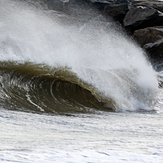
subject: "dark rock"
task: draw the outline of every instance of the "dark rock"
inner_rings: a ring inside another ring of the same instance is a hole
[[[20,0],[23,1],[26,3],[30,4],[32,6],[38,7],[43,9],[47,9],[47,0],[36,0],[38,1],[34,0]]]
[[[125,16],[126,12],[127,14],[128,9],[128,5],[126,4],[116,4],[112,5],[106,5],[104,8],[104,14],[107,15],[111,16],[112,17],[116,20],[121,21],[119,22],[123,22],[123,20]]]
[[[126,26],[130,26],[130,25],[134,26],[135,24],[135,26],[140,24],[141,23],[145,20],[157,15],[157,10],[156,10],[152,8],[150,8],[139,6],[140,7],[131,8],[126,15],[125,19],[124,20],[124,25]]]
[[[146,44],[151,43],[153,43],[161,39],[163,39],[163,26],[159,26],[161,27],[150,27],[142,29],[137,30],[133,33],[135,34],[133,35],[136,40],[142,47]]]
[[[62,0],[47,0],[47,4],[49,9],[59,11],[67,11],[67,7],[69,2],[69,0],[66,1]]]
[[[159,26],[161,27],[149,27],[144,29],[136,30],[133,35],[136,40],[146,51],[150,59],[153,63],[160,63],[160,61],[163,61],[163,26]]]
[[[154,8],[162,12],[163,12],[163,1],[161,0],[130,0],[130,1],[129,5],[134,7],[139,6],[145,6]]]
[[[163,61],[163,39],[159,40],[157,42],[153,43],[149,43],[145,45],[144,44],[144,49],[148,52],[149,56],[153,62],[158,62],[159,63]]]
[[[83,14],[84,13],[89,14],[95,12],[95,9],[97,12],[97,9],[101,11],[100,12],[106,16],[110,16],[117,20],[121,22],[123,22],[123,19],[128,10],[128,1],[126,0],[47,0],[48,8],[54,10],[58,11],[62,11],[69,14],[77,15],[81,13]],[[90,10],[94,10],[92,11],[90,13]]]
[[[48,8],[53,10],[66,12],[70,14],[78,12],[78,13],[82,11],[80,10],[86,10],[90,8],[89,4],[90,6],[90,3],[86,0],[47,0],[47,2]]]
[[[162,13],[157,10],[153,8],[146,7],[140,6],[136,7],[134,7],[129,10],[126,15],[124,19],[124,26],[128,29],[132,31],[143,28],[148,27],[154,26],[158,26],[163,25],[163,13]]]
[[[97,3],[95,2],[100,3],[104,3],[111,4],[115,3],[113,4],[118,3],[116,4],[121,3],[126,3],[128,1],[126,0],[89,0],[90,2]]]
[[[128,0],[88,0],[93,3],[95,7],[99,9],[105,16],[110,16],[116,20],[120,21],[118,22],[123,22],[123,19],[128,10]]]

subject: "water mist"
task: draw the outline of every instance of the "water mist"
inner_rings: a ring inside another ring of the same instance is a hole
[[[115,103],[116,111],[124,111],[126,110],[133,111],[141,109],[146,110],[152,110],[157,99],[157,92],[158,86],[155,72],[152,68],[151,64],[147,61],[143,51],[129,38],[119,31],[113,30],[114,23],[107,21],[96,19],[96,18],[80,20],[75,20],[71,24],[72,19],[53,11],[52,16],[49,11],[42,11],[36,7],[30,5],[19,1],[9,0],[0,0],[0,60],[2,61],[31,62],[34,64],[44,64],[53,68],[66,67],[78,76],[78,78],[96,88],[97,92],[105,99],[112,99]],[[68,23],[62,21],[66,17]],[[101,17],[98,14],[97,17]]]

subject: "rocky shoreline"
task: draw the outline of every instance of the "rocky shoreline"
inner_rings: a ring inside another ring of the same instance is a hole
[[[121,24],[121,25],[134,40],[146,51],[148,56],[153,63],[161,63],[163,60],[163,0],[38,0],[47,4],[48,9],[60,11],[65,13],[74,15],[79,14],[81,9],[83,14],[84,13],[90,12],[90,9],[95,8],[101,14],[106,18],[111,17],[117,22]]]

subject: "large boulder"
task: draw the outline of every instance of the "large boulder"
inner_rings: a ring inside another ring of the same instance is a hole
[[[145,50],[148,52],[149,56],[154,63],[157,63],[155,62],[160,63],[163,61],[163,39],[159,40],[157,42],[153,43],[149,43],[144,46]]]
[[[149,7],[141,6],[136,6],[138,7],[134,7],[130,8],[130,9],[127,13],[124,19],[124,26],[128,29],[132,31],[136,30],[137,29],[146,28],[144,27],[158,26],[163,25],[163,13],[153,8]]]
[[[49,9],[58,10],[56,11],[61,11],[72,14],[72,13],[76,14],[85,13],[90,13],[90,11],[88,10],[94,9],[94,13],[96,9],[100,10],[100,12],[106,16],[110,16],[119,21],[122,22],[123,19],[128,10],[128,0],[47,0],[47,2]]]
[[[163,26],[159,26],[161,27],[149,27],[142,29],[137,30],[133,33],[135,34],[133,35],[136,40],[142,47],[146,44],[151,43],[153,43],[161,39],[163,39]]]
[[[120,22],[123,22],[124,17],[128,10],[128,0],[88,0],[93,3],[96,8],[100,9],[105,16],[110,16],[116,20]]]
[[[161,61],[163,61],[163,26],[159,26],[161,27],[149,27],[144,29],[136,30],[134,33],[134,37],[136,40],[141,46],[142,47],[146,50],[148,55],[152,62],[157,63]]]
[[[128,6],[127,3],[123,3],[119,4],[115,4],[109,5],[110,4],[106,5],[105,5],[104,9],[104,13],[107,17],[107,15],[112,17],[116,20],[120,22],[123,22],[123,20],[128,10]]]

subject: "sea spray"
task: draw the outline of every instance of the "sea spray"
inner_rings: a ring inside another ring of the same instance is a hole
[[[36,7],[31,6],[27,3],[13,0],[0,0],[0,60],[4,62],[14,62],[21,63],[30,62],[34,64],[42,64],[52,68],[66,67],[79,78],[79,79],[95,88],[100,96],[104,99],[113,99],[116,111],[120,111],[153,110],[157,99],[157,92],[158,86],[155,72],[150,64],[144,55],[144,53],[132,40],[122,33],[112,28],[115,26],[111,21],[101,21],[99,14],[96,18],[79,20],[73,19],[73,23],[68,22],[73,18],[66,17],[68,23],[64,22],[65,16],[60,16],[57,12],[53,12],[53,16],[50,16],[49,11],[42,11]]]

